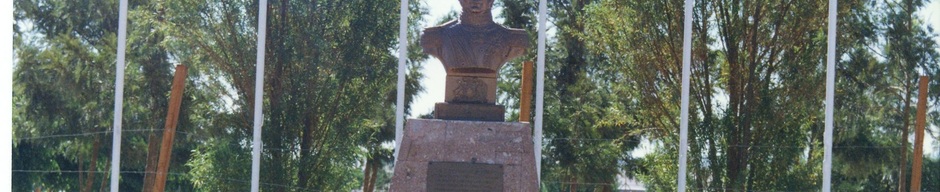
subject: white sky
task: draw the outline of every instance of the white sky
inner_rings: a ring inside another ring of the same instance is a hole
[[[423,63],[421,71],[425,76],[421,81],[422,86],[425,88],[425,92],[418,95],[412,107],[412,111],[409,117],[416,118],[417,116],[430,113],[433,109],[435,103],[444,101],[444,93],[445,71],[442,64],[438,59],[432,57]],[[429,15],[425,17],[425,23],[420,24],[423,27],[429,27],[437,23],[440,18],[452,11],[459,11],[460,6],[457,0],[425,0],[424,3],[428,4],[429,8]]]
[[[418,95],[413,106],[412,113],[409,117],[414,118],[420,115],[430,113],[433,109],[435,103],[444,101],[444,92],[445,72],[440,61],[433,57],[424,62],[421,72],[426,76],[421,81],[422,86],[425,88],[425,92]],[[422,27],[428,27],[437,23],[440,18],[452,11],[458,11],[460,7],[457,0],[423,0],[429,7],[429,15],[425,17],[425,23],[421,23]],[[917,13],[925,22],[939,30],[940,22],[940,0],[935,0],[930,3],[923,9]],[[940,156],[940,145],[937,145],[937,141],[928,136],[925,139],[924,153],[929,155]],[[940,128],[936,126],[931,126],[935,133],[940,132]],[[641,152],[633,155],[638,155],[645,154],[645,152]],[[494,15],[498,15],[498,10],[494,10]],[[940,36],[934,38],[940,42]],[[639,149],[645,151],[650,149]],[[647,148],[647,145],[642,148]],[[913,143],[913,136],[911,140]]]
[[[924,20],[924,22],[936,29],[940,29],[940,9],[940,1],[934,0],[916,14]],[[940,157],[940,145],[938,145],[937,141],[931,137],[925,135],[924,148],[924,153],[930,155],[937,157]],[[935,135],[940,132],[940,127],[934,125],[929,128],[934,130]],[[933,40],[940,42],[940,36],[935,36]],[[940,90],[928,90],[931,92],[940,91]],[[933,105],[928,105],[928,109],[931,106],[938,106],[935,104]],[[913,136],[910,141],[913,142]],[[935,31],[935,33],[940,32],[940,31]]]

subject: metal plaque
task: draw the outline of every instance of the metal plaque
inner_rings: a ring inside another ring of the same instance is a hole
[[[452,192],[499,192],[503,191],[503,165],[496,164],[463,163],[455,162],[428,162],[426,187],[428,192],[439,192],[443,191]]]

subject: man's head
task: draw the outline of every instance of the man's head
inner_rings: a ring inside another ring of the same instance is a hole
[[[478,14],[480,13],[489,12],[491,9],[495,0],[459,0],[460,3],[462,7],[463,12],[468,13]]]

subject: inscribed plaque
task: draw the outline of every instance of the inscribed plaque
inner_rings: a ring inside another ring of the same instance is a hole
[[[495,164],[464,163],[454,162],[429,162],[427,172],[427,192],[434,192],[442,191],[455,192],[499,192],[503,191],[503,165]]]

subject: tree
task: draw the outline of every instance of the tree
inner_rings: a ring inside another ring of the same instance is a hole
[[[551,26],[558,27],[557,41],[550,41],[547,47],[544,136],[544,151],[542,164],[544,188],[548,190],[576,190],[595,189],[610,192],[616,184],[614,179],[621,173],[622,167],[629,166],[633,161],[627,154],[639,144],[639,136],[632,132],[637,129],[625,116],[622,110],[613,100],[618,97],[607,89],[609,81],[592,76],[599,72],[606,61],[586,48],[585,41],[579,35],[584,29],[587,8],[597,1],[549,1]],[[504,0],[499,4],[503,9],[504,24],[510,27],[528,29],[532,44],[536,45],[536,3],[531,1]],[[507,65],[502,69],[499,87],[501,103],[512,108],[518,108],[520,74],[522,61],[535,60],[536,53],[534,45],[527,55]],[[510,119],[517,119],[519,114],[512,110],[509,115]]]
[[[15,129],[18,153],[14,158],[20,170],[36,170],[53,172],[16,172],[25,175],[13,188],[27,190],[34,188],[89,191],[105,184],[108,179],[110,131],[112,118],[114,73],[117,21],[117,2],[106,1],[100,2],[76,3],[69,1],[15,1],[17,25],[22,24],[29,27],[23,28],[17,27],[16,37],[20,43],[15,46],[18,61],[14,68],[14,79],[16,107]],[[139,21],[130,25],[128,44],[126,83],[125,120],[125,148],[120,149],[125,158],[121,166],[124,171],[140,172],[146,163],[139,148],[146,145],[146,137],[136,133],[150,133],[159,131],[165,117],[170,83],[170,63],[166,49],[162,46],[163,34],[153,28],[154,15],[142,10],[153,10],[155,4],[144,2],[132,2],[130,6],[132,20]],[[143,174],[124,174],[123,190],[139,189]],[[182,189],[187,189],[188,182],[171,177],[168,181]],[[174,156],[185,159],[188,153],[186,142],[177,146],[182,153]],[[188,93],[186,102],[200,94]],[[188,118],[183,117],[180,124],[190,124]],[[35,162],[30,159],[44,159],[49,160]],[[183,116],[188,115],[188,110],[184,109]]]
[[[900,156],[897,180],[899,184],[898,191],[907,191],[906,186],[910,184],[908,178],[910,173],[909,164],[910,148],[907,144],[914,119],[912,117],[916,110],[913,99],[916,95],[918,76],[932,74],[936,77],[940,69],[936,64],[940,55],[936,52],[937,44],[933,39],[932,29],[923,27],[913,15],[919,7],[924,6],[925,1],[906,0],[902,2],[885,2],[886,11],[884,19],[884,34],[886,41],[884,52],[887,65],[892,66],[886,68],[886,84],[883,90],[888,93],[894,93],[888,97],[900,102],[892,102],[893,108],[897,108],[897,115],[893,119],[900,130]],[[936,94],[930,97],[935,100],[938,98]]]
[[[264,189],[277,191],[350,190],[367,178],[375,186],[378,171],[391,161],[391,150],[382,145],[392,139],[396,59],[391,50],[397,48],[397,1],[288,1],[270,3],[265,94]],[[254,71],[254,39],[258,5],[256,1],[241,0],[212,2],[166,1],[132,1],[129,7],[127,84],[124,110],[125,127],[121,182],[122,191],[138,191],[145,187],[144,168],[148,161],[148,134],[136,134],[129,127],[148,133],[163,125],[172,64],[178,62],[190,66],[190,76],[181,113],[180,135],[175,145],[173,164],[186,166],[172,166],[168,186],[175,190],[231,191],[248,188],[248,172],[252,111]],[[17,170],[71,171],[62,173],[16,172],[21,180],[14,188],[25,191],[38,187],[51,190],[92,190],[91,185],[105,187],[113,89],[115,41],[117,25],[117,2],[17,1],[16,49],[17,57],[15,84],[17,152],[14,157]],[[420,89],[417,79],[422,75],[414,70],[408,76],[408,103]],[[425,13],[417,1],[411,5],[413,23]],[[413,69],[424,56],[413,50],[409,55],[409,67]],[[98,135],[90,137],[41,138],[45,135],[77,134]],[[371,165],[371,177],[363,178],[362,166]],[[405,42],[415,50],[415,41]],[[62,174],[83,175],[76,178]],[[152,142],[160,137],[149,137]]]
[[[268,190],[350,190],[362,176],[361,165],[366,164],[376,169],[376,163],[389,155],[387,149],[380,148],[382,142],[388,141],[392,119],[396,58],[390,53],[398,44],[396,37],[398,22],[397,1],[273,1],[269,6],[265,83],[265,100],[263,177],[264,188]],[[173,27],[175,37],[181,50],[188,50],[179,54],[180,59],[204,63],[233,89],[236,109],[232,111],[232,125],[216,128],[214,135],[226,138],[217,145],[247,142],[251,133],[250,118],[254,87],[253,38],[256,14],[254,1],[223,1],[210,3],[188,2],[174,2],[166,9],[173,26],[194,26],[198,27]],[[221,178],[247,175],[235,167],[217,166],[232,163],[244,166],[247,159],[241,158],[236,162],[225,160],[234,153],[247,153],[249,145],[232,145],[226,148],[210,147],[197,149],[197,158],[189,166],[202,168],[192,173],[209,179],[197,180],[198,187],[209,190],[224,190],[244,187],[228,185],[228,181],[211,178],[218,174]],[[411,6],[415,15],[412,22],[421,16],[417,2]],[[409,81],[411,90],[418,91],[413,72]]]
[[[695,4],[693,32],[692,91],[689,168],[691,188],[699,190],[807,190],[817,188],[822,154],[822,99],[822,85],[823,69],[820,64],[824,57],[825,35],[825,2],[809,2],[785,1],[777,2],[705,1]],[[622,103],[637,107],[629,112],[635,114],[641,127],[655,127],[643,133],[663,143],[661,150],[644,159],[644,167],[637,172],[652,190],[674,190],[677,143],[676,138],[680,62],[682,1],[652,2],[633,2],[603,1],[590,9],[584,36],[591,50],[613,63],[603,72],[594,73],[595,78],[612,73],[614,89],[622,90],[621,95],[630,95]],[[844,62],[854,66],[874,62],[867,49],[876,35],[869,8],[876,4],[866,1],[840,2],[839,14],[849,22],[840,22],[840,52],[849,55]],[[837,149],[837,155],[848,165],[838,174],[852,174],[848,170],[859,165],[884,165],[876,162],[884,161],[878,150],[855,151],[847,147]],[[837,145],[863,144],[878,148],[885,139],[864,127],[848,130],[838,127]],[[849,111],[869,104],[860,98],[867,96],[865,91],[842,89],[837,93],[840,97],[857,103],[837,103],[841,110]],[[847,114],[852,119],[866,121],[838,120],[839,125],[869,125],[878,121],[866,115]],[[864,68],[839,67],[840,74],[858,75],[860,71],[845,72]],[[881,79],[873,74],[865,74],[866,78]],[[854,155],[866,152],[865,159]]]

